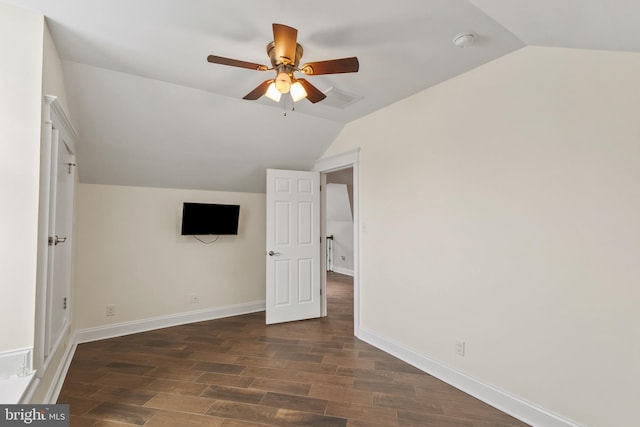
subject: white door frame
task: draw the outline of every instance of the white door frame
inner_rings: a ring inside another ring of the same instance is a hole
[[[353,309],[354,319],[354,336],[359,336],[360,316],[360,285],[359,262],[359,157],[360,147],[343,153],[318,160],[315,162],[313,170],[321,173],[321,184],[323,190],[321,194],[321,236],[323,237],[321,241],[321,254],[326,253],[326,217],[327,213],[326,200],[326,174],[335,171],[348,168],[353,168],[353,218],[354,230],[353,234],[354,244],[354,275],[353,280],[354,292],[354,305]],[[321,256],[321,285],[323,297],[322,300],[322,316],[327,316],[326,257]]]

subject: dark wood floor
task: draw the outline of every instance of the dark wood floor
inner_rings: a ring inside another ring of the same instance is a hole
[[[79,345],[62,388],[58,403],[70,403],[71,426],[107,426],[141,425],[153,427],[212,426],[236,427],[241,426],[368,426],[516,427],[524,424],[387,354],[353,337],[353,286],[349,277],[331,273],[328,293],[329,317],[320,319],[278,325],[264,326],[264,312],[180,326]]]

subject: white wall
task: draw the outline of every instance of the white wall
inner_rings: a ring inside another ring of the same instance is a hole
[[[591,426],[629,426],[638,424],[640,361],[640,285],[640,197],[640,54],[527,47],[347,125],[325,156],[360,147],[361,288],[361,327],[566,418]],[[467,341],[465,358],[454,354],[455,339]]]
[[[0,235],[4,241],[0,248],[0,282],[2,297],[0,301],[0,351],[32,347],[34,336],[35,293],[37,256],[38,200],[40,138],[43,35],[43,16],[0,3],[0,56],[2,60],[0,71],[0,156],[2,163],[0,170]]]
[[[44,30],[43,66],[42,87],[43,95],[52,95],[57,97],[57,100],[61,105],[69,117],[71,117],[67,100],[67,95],[64,80],[62,65],[58,50],[54,42],[48,26],[45,21]]]
[[[69,112],[60,57],[47,25],[45,21],[44,28],[42,68],[43,72],[42,79],[42,94],[55,96],[69,118]],[[51,397],[51,389],[55,387],[58,380],[56,376],[61,365],[65,363],[64,357],[72,344],[73,331],[69,331],[55,351],[47,356],[46,372],[39,372],[39,379],[29,397],[29,403],[50,403]],[[43,251],[47,252],[47,237],[41,230],[40,244],[45,246]],[[46,154],[46,148],[43,148],[41,161],[49,161]],[[72,314],[75,301],[71,297],[68,306]],[[78,182],[77,168],[73,169],[77,188]],[[40,321],[40,317],[47,313],[36,313],[36,322]],[[69,238],[76,234],[75,230]],[[41,275],[47,272],[40,272]]]
[[[75,329],[80,330],[123,322],[132,322],[193,311],[260,301],[265,300],[265,194],[258,194],[80,184],[78,196],[78,218],[75,301]],[[182,205],[184,201],[240,204],[239,236],[221,236],[218,241],[210,245],[205,245],[188,236],[180,236]],[[106,304],[116,305],[116,316],[106,317]],[[201,302],[191,305],[188,298],[192,293],[198,295]]]

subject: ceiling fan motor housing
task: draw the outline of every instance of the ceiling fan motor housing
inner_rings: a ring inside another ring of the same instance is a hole
[[[303,48],[298,42],[296,45],[295,58],[280,57],[276,57],[275,43],[272,42],[267,45],[266,49],[272,65],[275,68],[283,64],[289,66],[293,69],[297,69],[301,58],[303,55]]]

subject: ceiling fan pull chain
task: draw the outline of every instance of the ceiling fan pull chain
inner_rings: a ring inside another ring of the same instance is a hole
[[[287,99],[285,99],[287,98],[283,99],[283,116],[286,117],[287,115],[287,109],[286,102],[287,104]]]

